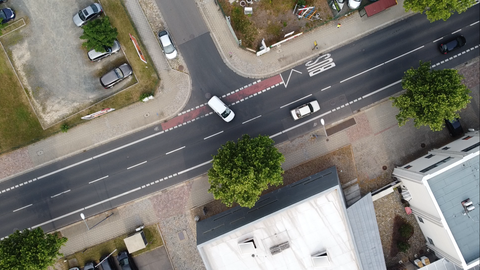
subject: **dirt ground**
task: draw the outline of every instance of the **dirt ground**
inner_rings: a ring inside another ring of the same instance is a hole
[[[293,13],[297,0],[261,0],[255,1],[251,4],[247,4],[247,7],[252,7],[253,11],[252,16],[245,16],[253,25],[256,30],[254,41],[249,43],[242,40],[243,34],[235,30],[235,25],[232,25],[238,38],[242,41],[242,45],[255,50],[259,49],[262,39],[264,39],[267,47],[285,38],[285,34],[293,32],[298,33],[303,32],[315,26],[320,25],[332,19],[333,15],[329,6],[327,0],[306,0],[306,7],[315,7],[315,14],[319,14],[319,19],[314,20],[306,18],[299,18]],[[231,4],[228,0],[217,0],[220,5],[227,16],[231,16],[232,8],[236,6],[240,6],[238,1]]]

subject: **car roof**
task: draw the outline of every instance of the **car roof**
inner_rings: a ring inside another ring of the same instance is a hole
[[[161,41],[164,46],[168,46],[168,45],[172,44],[172,43],[168,35],[161,35],[163,36],[159,36],[159,37]]]

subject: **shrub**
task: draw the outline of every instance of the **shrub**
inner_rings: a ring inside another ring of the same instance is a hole
[[[144,101],[142,100],[150,96],[153,96],[153,93],[151,92],[147,92],[149,93],[142,93],[140,96],[139,100],[142,101]]]
[[[399,228],[399,232],[401,236],[401,237],[407,240],[412,236],[414,231],[413,226],[407,223],[405,223]]]
[[[70,128],[68,124],[64,123],[66,124],[62,124],[61,129],[62,132],[66,133],[69,129]]]
[[[397,249],[398,247],[399,251],[404,252],[409,251],[407,250],[411,247],[410,246],[407,242],[403,241],[398,241],[397,244]]]

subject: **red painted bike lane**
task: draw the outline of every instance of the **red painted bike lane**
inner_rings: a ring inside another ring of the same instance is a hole
[[[239,89],[226,94],[223,100],[227,105],[235,102],[240,101],[245,98],[268,89],[268,90],[278,85],[283,82],[283,81],[280,75],[275,76]],[[208,114],[213,111],[204,103],[201,107],[191,110],[187,112],[183,112],[178,116],[171,119],[166,122],[161,124],[163,131],[168,130],[181,125],[188,123],[189,121],[193,121],[200,117]]]

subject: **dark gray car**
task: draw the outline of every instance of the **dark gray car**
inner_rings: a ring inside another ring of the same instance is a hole
[[[127,251],[123,251],[118,254],[117,259],[122,269],[123,270],[136,270],[137,268],[133,261],[129,255]]]
[[[83,269],[86,270],[94,270],[94,264],[93,262],[89,262],[87,263],[86,263]]]
[[[133,74],[133,72],[131,66],[127,63],[125,63],[119,66],[120,67],[115,68],[104,75],[100,78],[100,81],[103,87],[106,89],[110,88],[124,79],[128,77]]]

